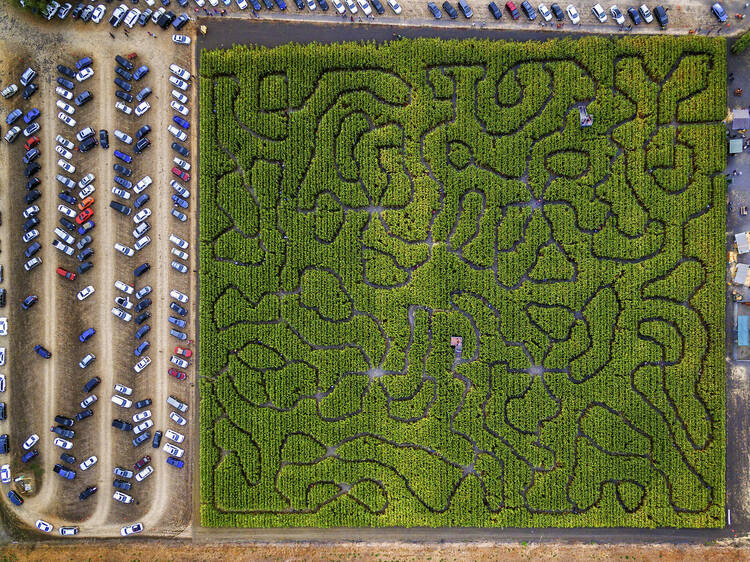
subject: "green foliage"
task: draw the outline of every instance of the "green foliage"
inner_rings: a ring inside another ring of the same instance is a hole
[[[390,44],[287,45],[274,49],[240,47],[200,54],[201,522],[207,526],[545,526],[722,527],[724,523],[724,260],[726,135],[720,122],[725,113],[726,44],[717,38],[636,35],[617,40],[595,37],[521,44],[478,41],[405,40]],[[581,129],[578,107],[585,105],[595,122]],[[462,337],[461,354],[450,345],[452,336]]]

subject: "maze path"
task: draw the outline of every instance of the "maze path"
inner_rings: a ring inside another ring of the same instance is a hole
[[[514,44],[479,42],[402,41],[385,46],[339,45],[203,53],[201,67],[201,394],[202,524],[238,526],[722,526],[724,520],[723,271],[725,54],[723,41],[663,37]],[[580,127],[579,106],[595,118],[592,127]],[[462,338],[460,354],[450,346],[453,335]]]

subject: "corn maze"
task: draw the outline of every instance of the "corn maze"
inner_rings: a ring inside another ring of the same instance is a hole
[[[416,39],[385,44],[295,45],[202,52],[200,73],[201,519],[204,526],[276,527],[391,526],[551,526],[718,527],[724,525],[724,279],[726,55],[723,39],[637,36],[526,43]]]

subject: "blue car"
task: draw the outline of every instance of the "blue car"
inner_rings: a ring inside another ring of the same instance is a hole
[[[173,121],[181,127],[185,129],[189,129],[190,125],[191,124],[184,119],[180,117],[175,115],[174,117],[173,115]]]
[[[21,305],[24,310],[27,310],[33,306],[38,300],[38,295],[29,295],[23,300]],[[40,248],[39,244],[31,255],[37,251]]]
[[[96,333],[94,328],[88,328],[79,335],[79,339],[82,344],[86,341]]]
[[[135,357],[140,357],[150,346],[149,340],[145,340],[140,344],[136,347],[134,351]]]
[[[16,109],[14,110],[6,116],[6,122],[8,125],[12,125],[15,121],[23,115],[22,111],[20,109]]]
[[[323,11],[327,11],[329,8],[328,4],[327,4],[326,0],[318,0],[318,4],[319,3],[321,8]],[[381,8],[382,10],[382,6],[381,4]]]
[[[261,6],[259,1],[257,0],[251,0],[251,4],[253,8],[256,12],[261,10]]]
[[[10,500],[14,505],[19,506],[23,504],[23,499],[13,490],[8,491],[8,496]]]
[[[146,324],[140,328],[136,331],[135,336],[136,339],[141,339],[144,335],[150,331],[150,325]]]
[[[149,67],[145,65],[144,65],[140,67],[133,73],[133,79],[137,81],[144,77],[149,71]]]
[[[64,192],[60,192],[59,194],[59,198],[66,202],[70,204],[76,204],[78,200],[74,197]]]
[[[27,114],[23,116],[23,122],[27,124],[27,125],[30,123],[39,116],[39,111],[36,107],[32,107]]]
[[[39,455],[38,450],[33,450],[28,452],[21,457],[21,462],[26,463],[35,457]]]
[[[37,354],[46,359],[47,359],[51,357],[51,353],[42,346],[38,344],[34,346],[34,350]]]
[[[177,468],[182,468],[184,465],[184,461],[181,460],[171,456],[166,459],[167,464],[168,464]]]
[[[487,6],[489,8],[490,12],[495,19],[498,20],[503,17],[503,12],[497,6],[494,2],[490,2]]]
[[[439,9],[436,4],[432,2],[428,2],[428,7],[435,19],[441,19],[442,15],[441,11]]]
[[[713,4],[711,9],[713,13],[717,18],[719,22],[724,23],[727,19],[727,15],[722,5],[718,2]]]
[[[175,205],[177,205],[183,208],[188,208],[188,202],[178,196],[173,194],[172,197],[173,202],[174,201]]]
[[[262,0],[264,4],[269,11],[273,9],[273,2],[270,0]],[[282,0],[276,0],[276,2],[279,7],[282,11],[286,9],[286,5],[284,1]],[[284,6],[283,8],[280,6]]]
[[[169,322],[174,325],[180,328],[184,328],[186,324],[184,320],[177,318],[171,315],[168,319]]]
[[[82,224],[77,230],[79,234],[79,235],[83,235],[95,227],[95,224],[93,220],[89,220]]]

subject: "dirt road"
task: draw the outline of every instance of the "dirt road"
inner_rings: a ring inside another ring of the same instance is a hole
[[[121,526],[137,521],[143,522],[148,536],[173,536],[189,532],[193,506],[191,496],[194,440],[189,435],[184,443],[186,466],[181,471],[165,464],[166,452],[152,448],[150,440],[135,450],[131,442],[134,435],[111,427],[113,417],[131,422],[135,409],[122,409],[110,401],[115,382],[134,388],[132,401],[151,398],[152,432],[170,428],[189,433],[169,420],[166,399],[170,394],[189,404],[188,420],[196,413],[193,397],[194,369],[189,369],[185,383],[167,375],[170,354],[178,341],[169,336],[169,292],[173,287],[190,296],[187,320],[194,324],[196,266],[195,205],[190,209],[188,222],[182,223],[170,216],[172,140],[165,127],[171,120],[169,62],[192,68],[192,48],[172,44],[170,33],[160,33],[156,39],[137,27],[127,37],[120,31],[112,41],[109,26],[67,21],[64,29],[58,24],[35,21],[0,5],[0,86],[16,81],[27,64],[37,69],[39,91],[28,101],[19,96],[0,101],[2,117],[14,108],[40,108],[40,173],[39,226],[42,264],[30,273],[23,270],[25,244],[21,240],[22,211],[26,208],[23,172],[23,135],[13,145],[0,144],[0,182],[9,188],[0,191],[2,255],[8,304],[0,313],[9,317],[6,373],[8,390],[2,398],[9,406],[8,420],[0,425],[0,431],[10,434],[11,454],[0,462],[10,462],[13,475],[35,473],[37,489],[19,509],[9,503],[3,484],[2,504],[29,529],[38,517],[58,526],[78,524],[82,536],[118,536]],[[93,210],[96,227],[91,231],[94,267],[71,283],[54,273],[58,266],[74,272],[79,261],[50,247],[59,218],[56,173],[64,173],[78,182],[88,171],[96,175]],[[151,243],[130,258],[114,251],[115,241],[132,247],[134,222],[109,208],[114,174],[114,148],[133,154],[133,149],[114,139],[115,127],[133,136],[143,124],[150,124],[152,147],[133,158],[133,184],[147,174],[155,182],[147,189]],[[117,278],[138,288],[152,286],[148,340],[152,365],[139,375],[133,372],[136,325],[123,322],[111,314]],[[55,435],[49,429],[56,414],[74,417],[84,396],[82,385],[96,375],[102,383],[93,391],[100,399],[91,406],[95,416],[76,423],[72,454],[76,457],[76,480],[66,482],[51,470],[63,451],[52,444]],[[140,118],[115,111],[114,55],[137,52],[136,65],[148,64],[150,72],[133,86],[133,95],[145,86],[152,87],[151,110]],[[76,126],[72,128],[57,120],[55,66],[60,63],[73,67],[77,58],[92,56],[95,76],[75,87],[74,95],[90,89],[95,99],[75,112]],[[74,174],[64,172],[56,166],[55,138],[58,133],[75,143],[75,132],[87,126],[109,130],[110,150],[96,147],[86,154],[73,153]],[[131,468],[142,455],[151,455],[155,473],[129,492],[137,502],[127,506],[112,500],[113,467]],[[173,232],[190,243],[190,272],[185,276],[172,269],[169,236]],[[31,432],[39,435],[39,456],[27,465],[20,464],[21,444]],[[39,295],[39,302],[27,312],[18,303],[28,294]],[[83,303],[76,300],[75,293],[89,284],[97,291]],[[151,263],[151,270],[136,281],[132,269],[142,262]],[[98,493],[83,502],[77,496],[88,485],[98,486]],[[77,465],[92,454],[99,462],[84,473]],[[78,334],[92,326],[97,333],[83,345],[78,341]],[[53,353],[46,361],[32,351],[39,342]],[[97,357],[91,366],[82,370],[77,363],[89,352]],[[34,53],[25,49],[23,37],[36,37]],[[196,195],[193,180],[182,183]],[[198,148],[192,145],[190,162]],[[194,325],[185,330],[193,337]],[[192,108],[193,91],[188,92]]]

